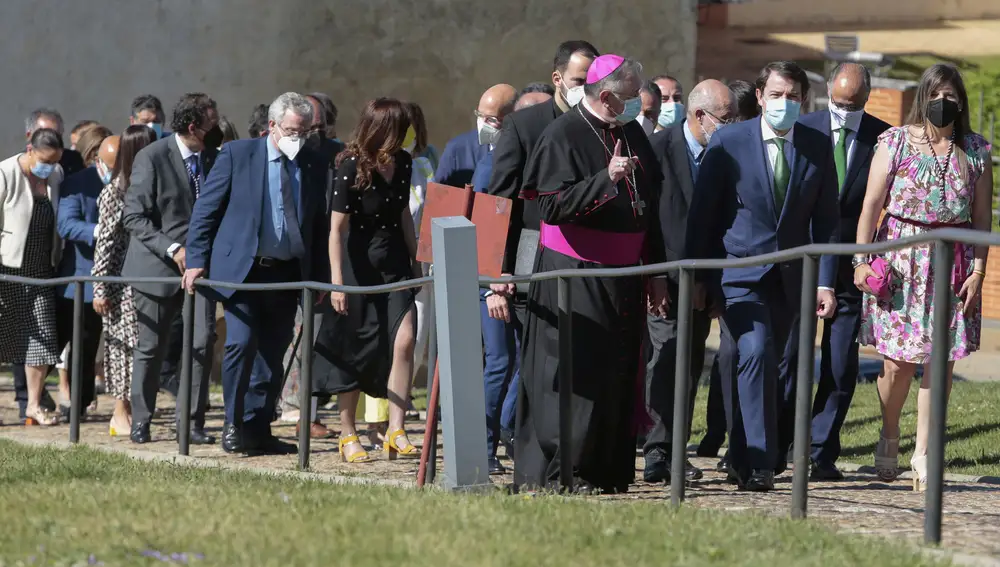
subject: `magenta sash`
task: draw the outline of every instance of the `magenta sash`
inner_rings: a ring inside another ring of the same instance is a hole
[[[543,222],[540,227],[540,243],[543,247],[580,260],[614,266],[625,266],[639,264],[642,257],[646,232],[620,233],[602,231],[570,224],[562,225],[550,225]]]

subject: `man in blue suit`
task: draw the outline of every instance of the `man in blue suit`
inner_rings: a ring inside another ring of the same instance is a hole
[[[273,283],[303,281],[329,281],[327,251],[328,226],[326,220],[325,195],[329,178],[326,160],[303,145],[313,119],[313,106],[302,94],[286,93],[278,97],[269,107],[269,133],[265,137],[228,143],[222,149],[193,210],[187,239],[187,266],[182,285],[192,293],[195,280],[206,275],[215,280],[238,283]],[[296,447],[275,438],[270,429],[283,373],[283,357],[293,337],[298,291],[247,292],[217,289],[224,302],[227,331],[223,365],[223,387],[227,420],[223,432],[223,450],[232,453],[271,454],[295,453]]]
[[[859,373],[858,337],[862,294],[853,283],[852,257],[844,256],[839,259],[835,290],[837,303],[835,316],[824,322],[819,385],[814,401],[811,440],[811,480],[841,480],[843,476],[835,464],[841,452],[840,432],[852,400]],[[861,64],[842,63],[834,69],[828,84],[830,104],[829,109],[808,114],[800,119],[800,123],[830,136],[833,149],[839,200],[841,242],[854,242],[868,181],[869,171],[878,138],[890,125],[864,111],[871,88],[870,72]],[[790,348],[797,348],[797,339],[792,339]]]
[[[70,176],[63,185],[58,207],[57,231],[64,242],[64,248],[58,271],[59,277],[90,276],[93,267],[95,242],[98,230],[98,198],[103,188],[111,179],[111,173],[114,163],[108,164],[99,156],[94,164]],[[95,362],[103,326],[101,317],[92,309],[93,295],[93,284],[85,284],[82,335],[82,388],[81,407],[85,408],[95,399]],[[57,302],[57,335],[61,346],[72,341],[75,285],[69,285],[61,289]],[[110,140],[104,140],[99,151],[107,159]],[[72,364],[73,354],[64,362],[68,373],[72,376]]]
[[[764,67],[757,81],[757,100],[764,110],[762,119],[743,122],[716,131],[704,156],[692,202],[686,246],[688,258],[742,258],[810,244],[838,241],[839,216],[835,170],[829,136],[797,123],[801,102],[807,98],[809,83],[805,72],[792,62],[775,62]],[[725,389],[733,414],[730,448],[730,471],[742,490],[772,491],[775,473],[784,471],[786,452],[791,439],[794,380],[790,380],[791,360],[783,360],[790,334],[799,316],[814,316],[798,313],[802,269],[797,261],[779,264],[727,269],[717,273],[700,272],[695,306],[719,312],[736,345],[736,383]],[[817,314],[827,318],[835,309],[836,258],[822,258],[817,293]]]

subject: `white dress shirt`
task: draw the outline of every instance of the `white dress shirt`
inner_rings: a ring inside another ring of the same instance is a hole
[[[775,166],[777,162],[779,146],[775,139],[780,138],[785,139],[784,150],[784,155],[790,171],[792,164],[792,146],[794,130],[794,126],[783,135],[779,136],[766,122],[762,115],[761,120],[762,137],[768,157],[769,173],[769,178],[773,187]]]
[[[778,157],[779,146],[775,139],[780,138],[785,139],[784,150],[784,155],[790,171],[791,172],[793,165],[791,157],[792,155],[792,146],[794,130],[794,126],[786,132],[783,136],[779,136],[765,121],[762,115],[761,120],[762,137],[767,154],[769,170],[769,176],[773,190],[775,164],[776,165]],[[834,291],[830,287],[818,286],[818,290],[823,290]]]
[[[179,135],[175,134],[174,138],[181,155],[182,161],[186,161],[189,157],[194,156],[197,160],[200,156],[200,152],[195,152],[191,150],[184,144]],[[174,255],[183,245],[179,243],[173,243],[167,249],[166,254],[168,258],[172,259]]]
[[[840,135],[842,135],[841,129],[845,127],[849,129],[846,145],[846,156],[847,154],[846,169],[850,169],[855,147],[855,143],[861,120],[864,112],[848,113],[845,121],[842,122],[839,117],[831,112],[831,138],[834,148],[839,141]]]

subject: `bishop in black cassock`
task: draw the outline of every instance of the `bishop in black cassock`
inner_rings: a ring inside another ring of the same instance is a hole
[[[634,120],[640,106],[641,65],[613,54],[596,58],[588,73],[585,100],[550,124],[539,139],[526,168],[522,197],[537,200],[542,222],[539,254],[535,263],[535,273],[555,270],[617,267],[665,261],[656,203],[663,177],[645,133]],[[636,434],[645,417],[641,395],[641,342],[647,304],[645,281],[639,277],[570,279],[573,340],[572,457],[576,489],[623,493],[634,480]],[[519,408],[515,447],[515,484],[528,488],[556,487],[561,459],[558,449],[558,394],[559,340],[557,280],[531,283],[524,332],[521,375],[522,403]],[[652,279],[652,305],[659,305],[666,292],[661,279]]]

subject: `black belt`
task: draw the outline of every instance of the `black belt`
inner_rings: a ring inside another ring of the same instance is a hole
[[[297,260],[285,260],[269,257],[255,257],[253,263],[256,266],[267,268],[287,266],[296,261]]]

